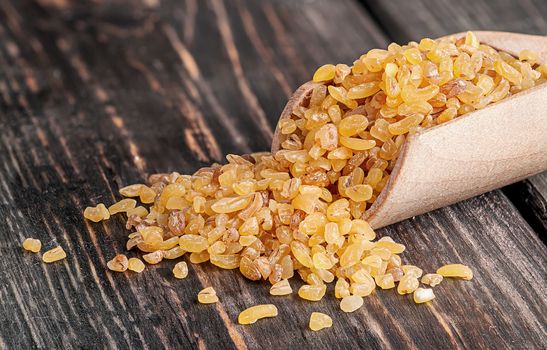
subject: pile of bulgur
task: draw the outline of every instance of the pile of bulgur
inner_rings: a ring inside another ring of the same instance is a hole
[[[367,211],[388,182],[400,150],[407,137],[420,129],[441,124],[544,82],[547,77],[547,67],[541,64],[536,53],[524,49],[518,59],[480,43],[471,31],[462,38],[426,39],[401,46],[392,42],[386,50],[374,49],[361,56],[351,67],[344,64],[321,66],[313,76],[314,88],[309,98],[293,109],[291,117],[280,120],[278,127],[281,136],[280,149],[274,153],[227,156],[227,165],[216,164],[200,169],[191,176],[177,173],[151,175],[147,184],[136,184],[122,188],[119,193],[126,198],[106,208],[103,204],[85,209],[83,216],[96,223],[118,213],[126,213],[128,231],[127,250],[139,250],[147,264],[158,264],[164,259],[179,259],[186,254],[192,263],[209,262],[223,269],[239,269],[242,275],[251,280],[269,280],[273,296],[293,293],[289,281],[296,272],[305,283],[297,292],[302,299],[320,301],[326,292],[326,284],[335,282],[335,297],[341,299],[340,308],[346,312],[356,311],[363,303],[363,297],[369,295],[378,287],[384,289],[396,288],[399,294],[413,293],[416,304],[430,301],[435,297],[431,288],[420,288],[420,283],[434,287],[445,277],[456,277],[469,280],[474,275],[467,266],[452,263],[424,276],[420,268],[402,262],[400,255],[406,248],[389,237],[376,238],[376,234],[365,219]],[[120,254],[107,263],[112,271],[144,271],[145,265],[141,260]],[[278,315],[274,305],[261,305],[242,312],[239,323],[252,323],[259,318]],[[332,325],[332,318],[315,312],[310,318],[310,328],[317,330]],[[210,287],[199,293],[198,300],[204,304],[219,301],[216,292]],[[172,271],[177,279],[188,275],[188,266],[181,260]]]

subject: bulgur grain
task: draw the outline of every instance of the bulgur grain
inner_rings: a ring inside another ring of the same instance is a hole
[[[66,258],[66,253],[63,248],[59,246],[49,250],[45,252],[42,256],[42,260],[46,263],[50,263],[61,260]]]
[[[424,303],[432,300],[436,297],[435,296],[432,289],[421,288],[417,288],[414,292],[413,297],[414,302],[417,304]]]
[[[94,222],[99,222],[103,220],[107,220],[110,218],[110,214],[108,210],[104,204],[103,203],[99,203],[96,207],[87,207],[84,211],[84,216],[85,218]]]
[[[186,262],[183,261],[176,264],[175,265],[172,271],[175,278],[179,279],[183,279],[187,277],[188,275],[188,267]]]
[[[142,259],[153,265],[164,259],[175,259],[190,251],[190,262],[197,264],[208,261],[224,269],[238,269],[248,279],[270,281],[272,295],[283,295],[292,292],[288,280],[296,273],[307,283],[298,290],[299,297],[314,301],[320,300],[326,292],[326,284],[336,280],[335,293],[344,312],[353,312],[363,305],[363,296],[372,294],[377,286],[384,289],[397,287],[398,294],[414,293],[416,302],[431,300],[433,296],[431,289],[418,288],[423,269],[400,262],[405,246],[386,236],[376,241],[376,234],[363,218],[388,183],[399,154],[408,136],[422,129],[441,124],[546,81],[547,67],[538,64],[539,55],[526,49],[516,58],[480,43],[471,31],[462,38],[426,39],[406,45],[391,44],[386,50],[374,49],[360,56],[351,66],[327,64],[317,69],[312,79],[316,84],[308,99],[293,108],[291,117],[279,121],[280,149],[273,153],[257,153],[243,156],[227,155],[227,165],[216,164],[200,169],[192,175],[158,174],[150,176],[148,185],[136,184],[120,189],[122,196],[137,198],[150,207],[136,206],[135,199],[125,199],[110,207],[112,213],[126,211],[128,216],[127,227],[136,229],[127,242],[128,250],[135,247],[146,253]],[[442,267],[434,274],[426,274],[421,281],[434,287],[444,276],[472,279],[472,271],[464,265],[454,264]],[[243,311],[239,318],[250,324],[263,315],[278,315],[273,304]],[[84,209],[84,217],[96,222],[106,219],[111,215],[103,204]],[[218,298],[212,288],[207,288],[198,295],[199,302],[217,302]],[[140,260],[131,258],[127,268],[141,272],[144,266]]]
[[[205,304],[209,304],[218,302],[219,300],[215,290],[211,287],[207,287],[199,292],[198,295],[198,299],[199,303]]]
[[[122,254],[118,254],[111,260],[107,262],[107,266],[110,270],[118,272],[123,272],[127,270],[128,268],[128,260],[126,256]]]
[[[127,212],[131,210],[135,209],[137,203],[135,199],[125,198],[127,199],[123,199],[116,203],[112,205],[108,208],[110,215],[113,215],[122,212]]]
[[[42,245],[40,240],[38,239],[31,238],[27,238],[23,241],[22,245],[25,250],[30,251],[34,253],[36,253],[40,251]]]
[[[357,295],[350,295],[345,297],[341,299],[340,306],[341,310],[347,313],[349,313],[353,312],[357,310],[363,305],[364,301],[362,297]]]
[[[293,291],[288,281],[289,280],[284,279],[272,285],[270,289],[270,294],[272,295],[279,296],[292,294]]]
[[[433,287],[441,283],[443,279],[443,276],[439,274],[435,273],[431,274],[425,274],[421,279],[421,283],[428,285],[429,285],[432,287]]]
[[[309,324],[309,328],[314,331],[318,331],[325,328],[329,328],[333,326],[333,321],[331,317],[323,313],[317,312],[313,312],[310,317]]]
[[[317,284],[319,285],[304,285],[299,289],[298,294],[301,298],[306,300],[313,301],[318,301],[322,299],[326,292],[326,285],[322,284]]]
[[[278,311],[276,306],[272,304],[261,304],[263,305],[258,305],[248,308],[240,313],[238,317],[238,322],[243,325],[255,323],[259,319],[270,317],[274,317],[278,315]]]
[[[140,259],[136,258],[132,258],[128,259],[128,269],[135,272],[139,273],[143,271],[145,269],[145,265]]]
[[[142,256],[145,261],[149,264],[156,264],[160,263],[163,259],[163,252],[160,250],[156,251],[154,251],[149,253]]]
[[[466,280],[471,280],[473,277],[473,272],[468,266],[460,264],[449,264],[443,266],[436,271],[436,273],[444,277],[460,278]]]

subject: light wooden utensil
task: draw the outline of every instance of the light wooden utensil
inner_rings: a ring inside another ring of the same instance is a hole
[[[483,193],[547,170],[547,83],[522,92],[487,107],[441,125],[422,130],[409,137],[403,146],[388,183],[375,202],[367,212],[367,219],[373,228],[379,228]],[[503,32],[486,32],[474,32],[481,42],[516,56],[523,48],[539,52],[543,63],[547,63],[547,37]],[[295,106],[307,102],[316,83],[308,82],[297,89],[288,102],[279,119],[289,118]],[[276,129],[272,145],[272,152],[279,150],[282,134]],[[462,37],[466,33],[457,33],[455,37]]]

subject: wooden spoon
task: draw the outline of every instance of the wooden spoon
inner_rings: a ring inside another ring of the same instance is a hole
[[[547,170],[547,82],[519,93],[489,106],[435,127],[424,129],[409,137],[401,150],[388,183],[366,214],[366,218],[374,229],[382,227],[483,193]],[[547,63],[547,37],[503,32],[474,32],[481,42],[516,56],[523,48],[538,52],[543,63]],[[297,89],[288,102],[279,119],[290,118],[293,108],[301,104],[307,104],[313,89],[318,84],[308,81]],[[282,139],[281,133],[276,129],[272,144],[272,152],[279,150]],[[461,37],[466,33],[457,33],[454,37]]]

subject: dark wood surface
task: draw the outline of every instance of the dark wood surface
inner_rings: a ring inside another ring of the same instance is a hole
[[[126,231],[120,218],[96,225],[83,220],[81,213],[85,205],[117,200],[119,186],[142,181],[148,173],[169,171],[190,172],[229,153],[268,150],[274,123],[291,91],[304,82],[318,65],[328,62],[350,62],[361,53],[394,40],[400,42],[470,29],[492,29],[547,34],[547,7],[543,1],[320,1],[203,1],[199,0],[97,1],[0,1],[0,257],[0,349],[53,348],[322,348],[451,348],[538,349],[546,347],[547,250],[539,237],[545,237],[547,184],[545,174],[379,230],[379,235],[389,235],[409,246],[405,259],[430,270],[449,262],[462,262],[474,267],[474,281],[446,281],[436,288],[437,299],[428,305],[418,305],[392,291],[377,291],[357,313],[343,314],[332,296],[317,303],[305,302],[294,296],[271,299],[267,285],[247,281],[234,272],[220,271],[208,265],[191,265],[188,279],[173,280],[168,262],[139,274],[112,274],[105,269],[106,261],[124,249]],[[36,255],[23,253],[20,246],[23,237],[40,237],[46,249],[60,243],[69,255],[61,262],[45,266]],[[244,308],[269,301],[278,305],[280,316],[248,326],[237,326],[237,314]],[[324,311],[334,318],[333,328],[315,334],[306,328],[311,311]],[[215,286],[222,302],[206,306],[195,303],[196,293],[205,286]]]

